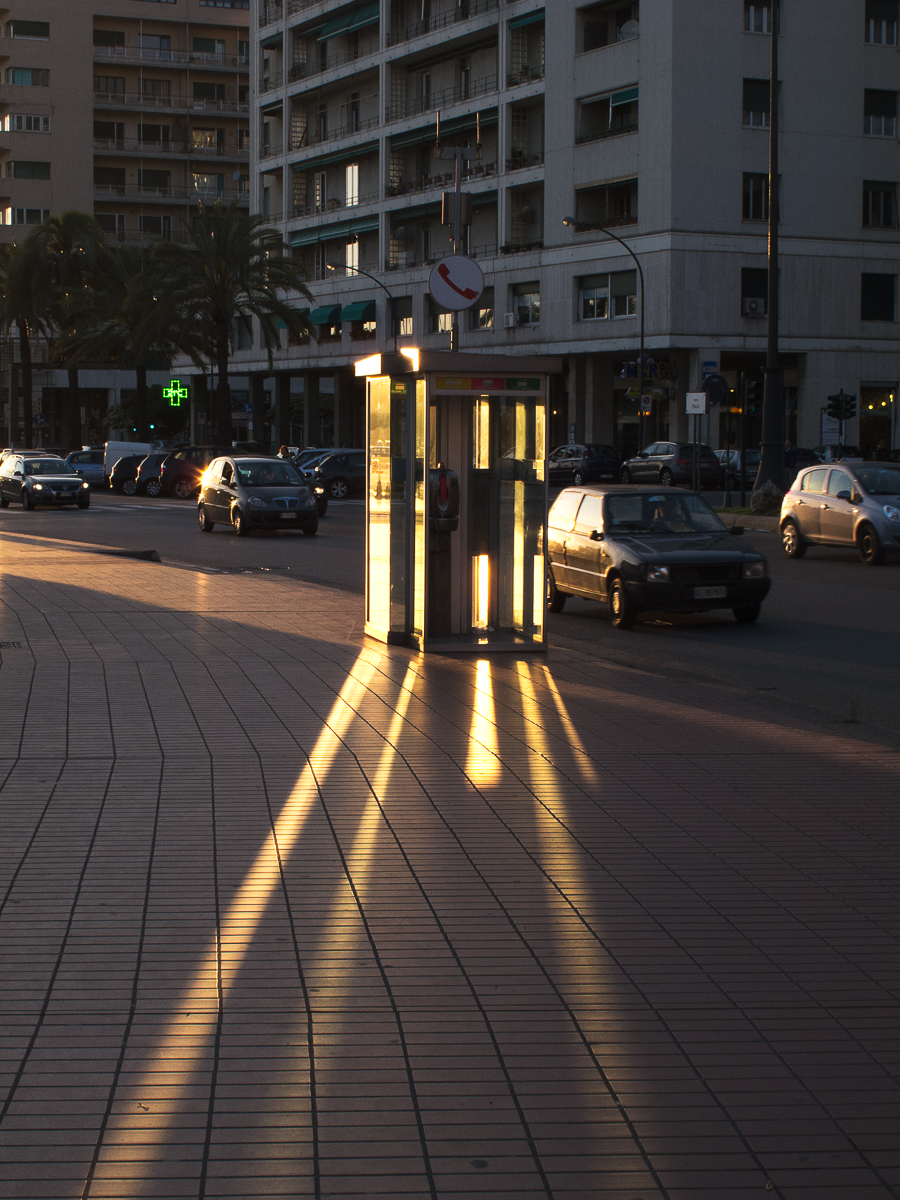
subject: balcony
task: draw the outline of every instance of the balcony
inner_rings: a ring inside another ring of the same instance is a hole
[[[439,109],[444,110],[454,105],[491,94],[498,90],[498,76],[494,74],[471,82],[465,86],[458,85],[432,92],[426,96],[408,100],[399,105],[388,105],[386,112],[386,121],[393,121],[415,116]]]
[[[229,203],[237,197],[248,199],[248,192],[244,190],[236,190],[218,191],[214,189],[199,189],[183,186],[147,187],[122,184],[98,184],[94,183],[94,200],[100,202],[122,202],[142,204],[148,203],[169,205],[173,204],[212,203],[221,198],[225,204]]]
[[[245,55],[231,55],[215,52],[183,51],[141,47],[129,44],[124,46],[105,47],[93,46],[93,56],[94,62],[110,65],[134,64],[138,65],[163,64],[167,66],[203,68],[217,70],[249,70],[249,58]]]
[[[432,266],[438,259],[434,258],[423,259],[414,253],[408,253],[396,254],[385,260],[384,269],[388,271],[400,271],[413,269],[423,266]],[[468,251],[468,257],[482,260],[496,257],[498,248],[495,242],[470,247]]]
[[[581,133],[575,137],[575,144],[584,144],[638,131],[638,119],[620,123],[613,127],[599,132]]]
[[[270,24],[283,19],[284,15],[284,7],[282,3],[267,3],[263,2],[260,6],[259,17],[259,27],[263,28]]]
[[[272,71],[266,76],[261,78],[259,82],[259,90],[260,94],[279,88],[283,85],[284,81],[283,71]]]
[[[506,171],[509,172],[541,166],[544,162],[544,156],[543,152],[537,153],[529,153],[513,151],[512,157],[506,160]]]
[[[518,70],[508,73],[507,78],[507,87],[513,87],[528,83],[539,81],[544,79],[545,75],[545,69],[543,64],[535,65],[523,64]]]
[[[367,119],[353,119],[348,124],[321,131],[308,130],[298,137],[291,146],[291,151],[323,144],[351,136],[375,127],[379,125],[379,118],[375,116]],[[281,153],[274,149],[271,153]]]
[[[249,112],[249,102],[237,100],[196,99],[182,95],[146,95],[139,93],[109,92],[94,92],[94,108],[134,109],[173,112],[178,111],[186,113],[201,112],[213,112],[227,114],[244,114]]]
[[[334,198],[328,200],[325,204],[320,206],[312,205],[294,205],[292,211],[293,218],[302,218],[325,214],[332,214],[344,210],[352,210],[378,201],[380,197],[377,192],[359,195],[356,201],[352,203]]]
[[[433,176],[422,176],[416,179],[403,181],[387,186],[387,197],[395,197],[411,193],[428,191],[439,188],[443,189],[455,182],[455,172],[446,173]],[[481,179],[497,174],[497,163],[495,162],[475,163],[463,171],[462,182],[476,182]]]
[[[94,151],[105,153],[121,153],[129,155],[169,157],[175,155],[183,155],[226,158],[230,161],[249,162],[249,151],[245,149],[230,148],[222,146],[203,147],[193,145],[189,142],[168,140],[158,141],[150,141],[133,138],[100,138],[94,137],[93,142]]]
[[[318,60],[310,59],[304,62],[296,62],[288,69],[287,78],[289,82],[296,82],[312,76],[336,69],[349,63],[360,61],[378,52],[378,45],[376,40],[371,47],[366,47],[355,50],[347,50],[334,54],[330,54],[326,63],[322,64]]]
[[[388,48],[448,27],[498,8],[498,0],[462,0],[453,10],[435,15],[427,19],[392,28],[388,33],[387,44]]]

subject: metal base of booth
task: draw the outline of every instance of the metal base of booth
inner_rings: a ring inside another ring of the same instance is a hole
[[[421,638],[415,635],[398,632],[385,632],[366,623],[364,631],[367,635],[390,645],[403,645],[422,652],[465,653],[488,653],[501,652],[522,654],[527,653],[547,653],[547,641],[540,641],[509,631],[497,631]]]

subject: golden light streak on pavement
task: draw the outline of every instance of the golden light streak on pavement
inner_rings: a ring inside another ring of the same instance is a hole
[[[489,787],[499,782],[502,772],[502,766],[500,762],[491,663],[487,660],[481,659],[476,662],[476,672],[472,695],[472,715],[470,727],[470,740],[466,757],[465,773],[476,787]]]

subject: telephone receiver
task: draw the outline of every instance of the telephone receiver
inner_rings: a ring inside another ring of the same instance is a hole
[[[438,273],[445,282],[456,292],[467,300],[471,300],[476,298],[477,294],[475,290],[469,288],[461,289],[449,278],[450,274],[448,266],[442,263],[438,268]]]

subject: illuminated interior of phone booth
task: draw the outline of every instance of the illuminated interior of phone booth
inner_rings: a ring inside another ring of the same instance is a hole
[[[549,376],[560,368],[557,360],[409,350],[393,355],[374,355],[356,365],[357,374],[367,377],[366,631],[373,637],[427,651],[540,651],[546,648],[544,620],[547,489],[547,413]]]

